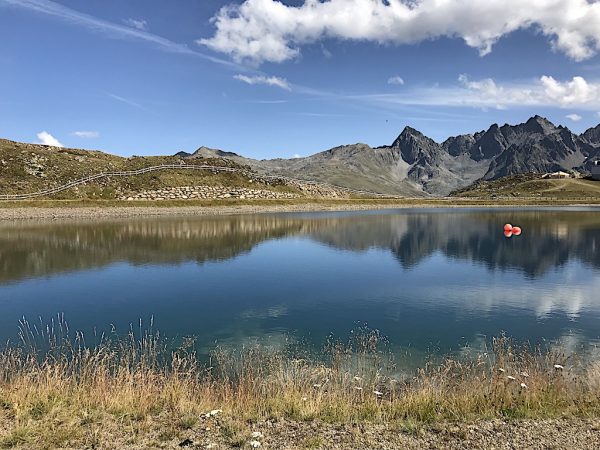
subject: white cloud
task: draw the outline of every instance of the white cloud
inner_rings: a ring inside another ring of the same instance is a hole
[[[387,83],[391,85],[404,85],[405,83],[404,79],[402,77],[398,76],[393,76],[388,79]]]
[[[146,20],[140,19],[129,18],[129,19],[124,20],[124,23],[129,26],[130,26],[139,30],[144,30],[144,31],[148,29],[148,24]]]
[[[101,134],[97,131],[74,131],[71,135],[81,138],[98,138]]]
[[[45,145],[47,145],[57,147],[64,147],[62,143],[59,142],[56,138],[46,131],[42,131],[38,133],[37,134],[37,138],[39,139],[39,143]]]
[[[542,76],[540,80],[548,97],[557,101],[561,106],[576,105],[600,101],[600,85],[596,84],[588,83],[583,77],[577,76],[570,81],[561,83],[557,81],[553,78],[548,76]]]
[[[302,157],[301,155],[296,153],[296,154],[293,155],[293,158],[298,159],[296,158],[300,158]]]
[[[387,0],[306,0],[300,6],[288,6],[277,0],[246,0],[240,3],[223,6],[212,19],[217,31],[211,38],[198,40],[199,44],[207,46],[213,50],[231,55],[236,61],[249,60],[259,64],[264,61],[281,62],[297,57],[300,53],[300,46],[326,38],[384,43],[409,44],[442,37],[461,38],[468,46],[478,49],[481,56],[489,53],[500,38],[516,30],[531,28],[549,38],[551,46],[577,61],[590,58],[600,49],[600,2],[585,0]]]
[[[261,75],[257,76],[248,76],[239,74],[232,77],[235,79],[251,85],[261,84],[265,85],[274,86],[287,90],[291,90],[291,89],[288,83],[285,79],[273,76],[270,77]]]
[[[566,118],[571,119],[569,120],[574,121],[576,122],[582,120],[582,116],[581,116],[577,114],[573,113],[574,114],[570,114],[566,115]]]
[[[505,109],[509,107],[534,106],[561,107],[561,108],[572,107],[595,110],[600,109],[600,82],[589,82],[580,76],[566,81],[559,81],[549,76],[544,76],[526,83],[500,83],[490,78],[478,80],[471,80],[467,75],[460,75],[458,79],[460,85],[445,87],[435,86],[427,88],[417,88],[399,93],[389,94],[372,94],[357,96],[355,98],[390,104],[450,106]]]

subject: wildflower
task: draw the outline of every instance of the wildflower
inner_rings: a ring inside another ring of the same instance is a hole
[[[203,416],[207,418],[214,417],[222,413],[222,410],[220,409],[214,409],[216,410],[211,410],[211,411],[203,415]]]
[[[263,434],[259,431],[254,431],[251,435],[252,438],[257,439],[262,438],[263,436]]]
[[[555,364],[554,367],[557,370],[563,370],[564,368],[564,366],[559,364]]]
[[[362,387],[356,386],[355,385],[354,389],[360,391],[364,390],[363,389]]]
[[[530,377],[528,376],[530,375],[526,372],[521,372],[520,375],[526,378]]]
[[[383,393],[377,390],[374,390],[373,393],[378,397],[384,396],[383,395]]]
[[[513,376],[507,376],[507,379],[511,381],[514,381],[516,378]]]
[[[312,386],[316,389],[318,389],[322,387],[322,385],[320,384],[315,384]]]
[[[521,383],[520,386],[522,389],[528,389],[528,387],[525,383]]]
[[[504,373],[505,371],[505,369],[501,368],[497,369],[500,371],[498,372]]]
[[[362,381],[362,378],[358,376],[355,376],[354,379],[354,381],[358,381],[356,382]]]
[[[307,401],[307,397],[302,397],[302,401]]]
[[[249,442],[249,445],[253,448],[259,448],[261,447],[261,443],[259,441],[253,440]]]

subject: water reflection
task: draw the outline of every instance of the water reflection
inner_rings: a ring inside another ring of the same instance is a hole
[[[524,211],[502,210],[408,210],[371,213],[262,214],[246,216],[0,224],[0,340],[13,337],[19,317],[49,317],[63,311],[73,329],[94,330],[113,324],[122,330],[140,318],[154,317],[158,328],[167,335],[195,335],[203,352],[214,346],[215,342],[236,346],[253,339],[268,337],[271,342],[285,343],[289,333],[319,346],[329,333],[345,335],[359,320],[382,330],[399,352],[409,353],[418,362],[431,350],[443,353],[466,347],[484,347],[489,337],[504,331],[518,339],[540,342],[564,339],[581,346],[596,342],[600,328],[600,214],[595,210]],[[505,221],[522,226],[523,236],[507,240],[501,233]]]
[[[540,277],[554,268],[561,267],[571,260],[578,260],[596,269],[600,266],[600,213],[593,211],[566,212],[562,211],[481,211],[461,212],[445,211],[409,211],[398,214],[340,215],[258,215],[210,218],[146,219],[94,222],[41,223],[0,223],[0,283],[8,283],[27,278],[43,277],[58,273],[99,267],[122,261],[132,264],[178,264],[188,261],[200,263],[234,258],[249,251],[261,242],[293,236],[303,236],[337,249],[360,251],[374,248],[391,251],[404,269],[413,268],[438,251],[447,257],[484,264],[490,271],[517,269],[532,277]],[[524,236],[507,240],[499,232],[503,223],[511,220],[525,229]]]

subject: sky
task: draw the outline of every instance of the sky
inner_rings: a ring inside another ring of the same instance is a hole
[[[0,137],[19,141],[100,150],[126,156],[169,154],[209,146],[260,159],[305,156],[340,145],[361,142],[374,146],[391,144],[406,125],[415,128],[439,142],[454,135],[485,130],[493,123],[521,123],[537,113],[578,133],[600,122],[600,2],[589,0],[185,0],[0,0]]]

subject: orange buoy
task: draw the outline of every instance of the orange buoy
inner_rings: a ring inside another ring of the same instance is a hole
[[[504,230],[504,236],[507,238],[511,238],[513,235],[513,231],[511,230]]]
[[[520,227],[516,226],[512,228],[512,233],[516,236],[517,236],[521,235],[522,231],[522,229]]]
[[[507,231],[511,231],[513,228],[514,227],[510,224],[508,223],[504,225],[504,229],[505,233]]]

